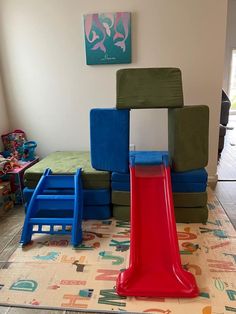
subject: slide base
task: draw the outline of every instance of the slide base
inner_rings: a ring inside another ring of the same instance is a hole
[[[116,292],[121,296],[131,296],[154,297],[158,297],[191,298],[199,296],[199,292],[194,276],[190,273],[182,269],[177,272],[151,272],[153,273],[145,272],[140,272],[135,268],[135,275],[131,268],[119,274],[117,281]]]

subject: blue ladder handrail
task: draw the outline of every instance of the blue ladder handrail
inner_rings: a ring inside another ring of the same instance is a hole
[[[82,225],[81,227],[82,221],[83,201],[83,195],[81,178],[82,170],[80,167],[79,169],[77,169],[74,179],[75,187],[75,193],[74,212],[74,217],[72,231],[72,240],[71,241],[74,246],[78,241],[79,238],[82,237]],[[77,229],[76,226],[79,226],[79,230],[77,230],[77,234],[74,232],[73,231]]]
[[[69,234],[66,230],[66,225],[72,225],[71,236],[71,243],[75,246],[79,244],[82,240],[82,222],[83,200],[82,179],[81,181],[82,168],[77,169],[76,173],[74,176],[74,184],[71,185],[72,182],[67,180],[68,176],[52,175],[52,171],[48,168],[44,172],[39,181],[30,201],[26,215],[20,242],[24,245],[30,242],[33,233],[64,234]],[[36,218],[39,217],[37,213],[44,209],[49,210],[54,210],[56,214],[65,209],[69,211],[72,210],[73,214],[73,218],[58,218],[62,216],[55,216],[55,218]],[[52,186],[61,185],[64,189],[71,188],[75,191],[73,195],[72,193],[70,198],[62,192],[63,194],[56,195],[43,193],[48,184]],[[43,231],[42,229],[43,225],[50,225],[50,231]],[[56,226],[61,224],[62,232],[53,229]],[[38,230],[33,230],[33,225],[38,225]]]
[[[34,202],[38,194],[43,191],[43,186],[47,176],[52,173],[51,169],[47,168],[44,172],[39,181],[33,193],[32,198],[27,211],[25,219],[25,223],[29,220],[30,216],[34,213],[34,211],[32,207],[32,205]]]

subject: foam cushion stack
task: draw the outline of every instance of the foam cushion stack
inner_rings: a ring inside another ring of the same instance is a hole
[[[199,169],[190,171],[180,172],[171,171],[172,191],[173,189],[174,202],[176,218],[177,222],[205,223],[207,219],[208,215],[207,202],[207,192],[206,192],[208,176],[206,170],[203,168]]]
[[[206,190],[207,178],[207,174],[203,167],[207,167],[208,159],[208,145],[209,123],[209,108],[204,105],[197,105],[193,106],[185,106],[182,108],[174,108],[168,111],[168,144],[172,170],[172,179],[173,191],[176,193],[184,193],[180,198],[177,194],[175,201],[175,210],[177,221],[190,222],[199,222],[206,223],[208,215]]]
[[[112,172],[111,177],[112,202],[113,212],[113,216],[117,219],[125,220],[129,220],[130,218],[130,177],[129,173],[126,173]]]
[[[183,172],[176,172],[172,171],[171,174],[172,186],[176,220],[178,222],[188,222],[205,223],[207,219],[207,194],[206,190],[207,182],[207,173],[205,169],[198,169],[198,170]],[[125,174],[113,172],[111,177],[112,183],[112,194],[113,216],[118,219],[130,220],[130,191],[129,174]]]
[[[54,174],[60,174],[67,175],[74,174],[78,168],[82,168],[82,183],[84,191],[84,210],[83,219],[106,219],[111,217],[110,198],[110,173],[107,171],[97,171],[91,167],[90,158],[90,152],[69,152],[59,151],[50,154],[32,167],[26,170],[24,177],[24,185],[25,183],[24,195],[26,202],[29,202],[32,195],[33,191],[45,169],[50,168]]]

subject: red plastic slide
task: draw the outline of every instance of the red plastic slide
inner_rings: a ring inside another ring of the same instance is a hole
[[[180,258],[178,243],[172,196],[169,166],[162,165],[136,165],[131,168],[131,234],[130,263],[129,268],[120,274],[117,280],[117,294],[124,296],[168,297],[195,297],[200,294],[193,275],[182,268]]]

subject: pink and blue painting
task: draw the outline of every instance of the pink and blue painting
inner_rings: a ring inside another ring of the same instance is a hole
[[[116,64],[131,63],[131,14],[128,12],[118,12],[114,13],[110,13],[90,14],[84,15],[84,29],[85,35],[86,57],[86,61],[87,65],[108,64]]]

